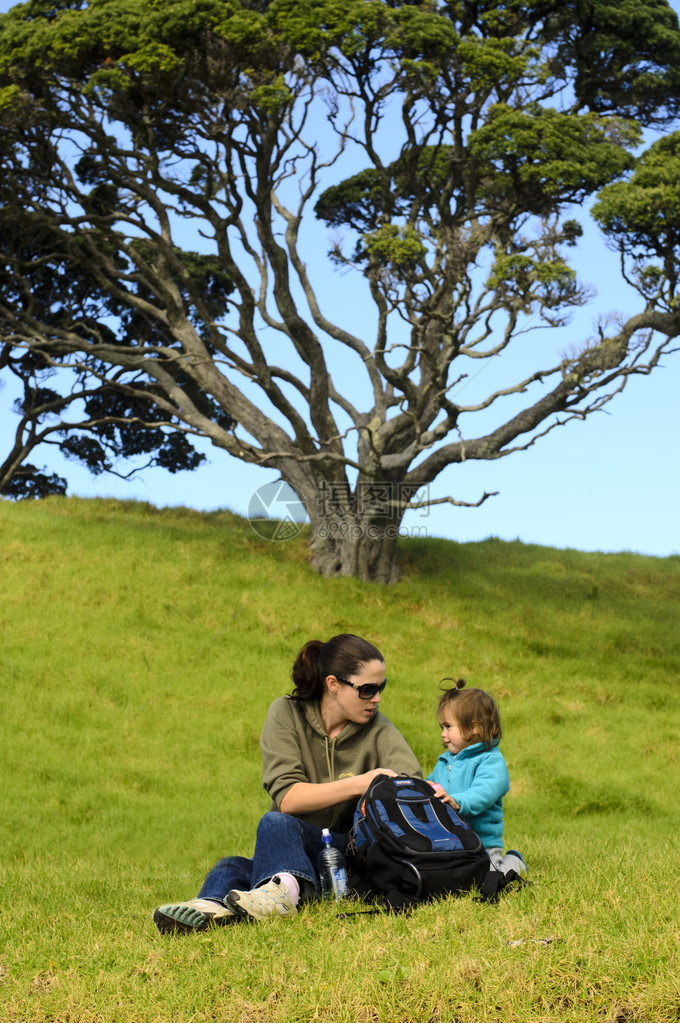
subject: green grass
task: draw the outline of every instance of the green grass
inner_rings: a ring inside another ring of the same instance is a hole
[[[0,1023],[200,1023],[306,1023],[313,1020],[364,1023],[490,1023],[680,1021],[677,809],[680,557],[586,554],[491,540],[465,546],[444,540],[404,539],[400,551],[403,579],[393,588],[316,577],[308,563],[304,537],[281,544],[263,542],[238,517],[131,503],[50,499],[37,503],[0,503],[0,705],[3,794],[0,836]],[[505,803],[507,844],[523,850],[534,884],[487,907],[464,897],[422,907],[409,916],[361,915],[340,921],[328,905],[305,906],[296,920],[225,928],[180,939],[160,938],[150,917],[156,903],[194,895],[209,865],[226,852],[250,854],[256,822],[269,803],[260,786],[259,730],[269,701],[290,689],[290,666],[302,642],[344,631],[363,633],[385,652],[389,682],[382,705],[429,771],[440,749],[435,712],[441,677],[456,675],[493,692],[500,704],[512,789]]]

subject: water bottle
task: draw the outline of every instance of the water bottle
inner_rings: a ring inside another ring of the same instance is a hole
[[[317,867],[321,882],[323,897],[339,900],[348,895],[347,875],[344,855],[338,848],[332,845],[332,838],[329,829],[325,828],[322,832],[322,848],[317,863]]]

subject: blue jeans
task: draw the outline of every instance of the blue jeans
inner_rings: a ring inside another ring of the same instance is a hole
[[[261,819],[258,825],[255,848],[252,859],[240,856],[227,857],[218,861],[206,877],[198,896],[223,902],[231,889],[251,890],[270,880],[274,875],[284,872],[294,875],[299,880],[301,898],[312,898],[321,893],[315,864],[322,847],[321,837],[322,829],[288,814],[277,812],[268,812]],[[348,836],[335,832],[331,832],[333,844],[343,852]]]

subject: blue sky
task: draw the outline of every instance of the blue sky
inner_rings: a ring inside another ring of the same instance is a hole
[[[632,379],[624,391],[599,413],[584,422],[574,422],[538,441],[532,449],[492,462],[471,462],[448,468],[429,489],[432,499],[450,494],[460,500],[475,501],[485,491],[500,491],[477,510],[446,506],[408,513],[403,529],[463,541],[481,540],[489,536],[559,547],[607,551],[627,550],[663,556],[680,552],[680,459],[676,448],[680,430],[680,353],[676,353],[648,378]],[[66,476],[70,495],[109,496],[149,501],[157,505],[185,505],[200,509],[226,508],[245,515],[254,490],[277,477],[273,471],[248,466],[206,445],[209,462],[196,472],[172,475],[160,470],[148,471],[130,483],[111,477],[95,477],[49,452],[35,451],[32,460]],[[637,304],[621,283],[616,257],[605,248],[595,228],[588,230],[572,261],[582,281],[598,289],[592,303],[578,312],[556,349],[578,345],[590,332],[598,312],[636,312]],[[7,390],[0,392],[0,429],[5,436],[12,428],[11,398]],[[342,294],[341,280],[329,276],[325,285],[329,304]],[[0,12],[14,5],[0,0]],[[542,335],[536,334],[532,343],[541,344]]]

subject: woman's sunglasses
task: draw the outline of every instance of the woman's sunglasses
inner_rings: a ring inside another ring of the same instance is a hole
[[[355,689],[360,699],[366,700],[371,699],[376,695],[380,693],[384,690],[388,680],[385,678],[380,684],[373,684],[371,683],[358,685],[348,680],[336,675],[336,680]]]

